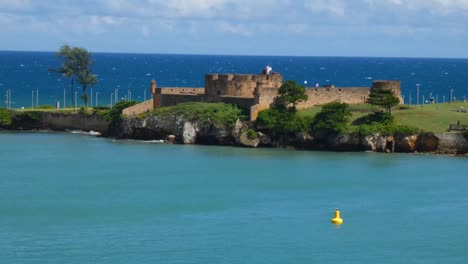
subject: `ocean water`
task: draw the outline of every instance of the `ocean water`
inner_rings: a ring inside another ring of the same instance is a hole
[[[154,78],[160,86],[183,87],[203,87],[205,73],[259,73],[267,65],[273,66],[273,71],[281,72],[285,79],[294,80],[302,84],[306,81],[311,86],[329,84],[348,87],[355,86],[370,86],[373,80],[382,79],[401,80],[403,94],[407,103],[416,103],[416,84],[420,84],[420,103],[424,98],[435,97],[439,102],[448,101],[451,95],[459,100],[468,95],[468,59],[383,58],[309,57],[247,56],[193,55],[127,54],[94,53],[93,57],[95,62],[95,72],[99,78],[99,83],[93,87],[93,106],[96,102],[100,105],[108,105],[114,92],[118,89],[118,98],[123,99],[131,93],[132,99],[142,101],[145,97],[149,99],[149,81]],[[11,90],[12,107],[30,107],[36,101],[35,92],[39,89],[39,105],[49,104],[54,105],[57,100],[63,105],[65,89],[66,106],[72,104],[69,80],[59,75],[50,73],[48,69],[58,67],[60,63],[53,52],[22,52],[0,51],[0,94],[1,98],[0,107],[6,106],[4,98],[7,90]],[[78,86],[77,91],[81,92]]]
[[[0,263],[139,263],[266,263],[452,263],[468,263],[468,197],[466,193],[468,186],[468,163],[465,158],[437,156],[364,153],[337,153],[293,151],[277,149],[252,149],[156,144],[131,141],[121,141],[61,133],[20,133],[2,132],[0,138]],[[339,207],[345,224],[338,227],[330,223],[335,207]]]

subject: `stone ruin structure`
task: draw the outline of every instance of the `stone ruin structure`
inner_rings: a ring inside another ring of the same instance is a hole
[[[151,80],[151,87],[152,99],[134,106],[124,109],[123,114],[128,116],[135,115],[152,110],[156,108],[175,105],[180,103],[191,102],[219,102],[235,104],[242,108],[250,109],[250,121],[256,120],[259,111],[269,108],[277,94],[283,82],[282,76],[278,73],[268,74],[264,70],[263,74],[209,74],[205,75],[205,88],[158,87],[155,80]],[[335,101],[344,102],[350,104],[365,104],[372,88],[378,88],[391,89],[403,104],[403,100],[401,94],[401,85],[399,81],[374,81],[372,87],[337,87],[333,86],[321,87],[306,87],[306,93],[308,96],[308,100],[297,105],[298,110],[324,104]]]

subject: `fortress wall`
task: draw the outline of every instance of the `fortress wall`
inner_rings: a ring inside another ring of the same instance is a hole
[[[123,109],[122,114],[127,116],[131,116],[138,115],[145,112],[152,111],[153,109],[153,99],[152,99],[127,108]]]
[[[204,88],[184,87],[163,87],[158,89],[160,89],[159,95],[160,94],[164,95],[167,94],[172,94],[185,95],[196,94],[196,95],[205,93],[205,89]]]
[[[162,94],[160,98],[160,105],[157,107],[161,107],[172,106],[180,103],[195,102],[204,102],[204,96],[202,95],[189,95],[169,94]]]
[[[258,99],[259,109],[261,109],[261,110],[269,108],[269,107],[273,102],[278,92],[278,88],[259,88],[258,91]]]
[[[308,95],[308,99],[306,102],[302,102],[297,105],[297,108],[300,109],[309,108],[317,105],[321,105],[332,102],[336,101],[351,104],[364,104],[370,93],[370,88],[356,87],[349,87],[343,88],[337,87],[335,88],[306,88],[306,94]]]
[[[165,106],[171,106],[179,103],[190,102],[224,102],[238,105],[241,107],[250,109],[251,115],[251,119],[255,120],[259,111],[269,108],[277,95],[278,91],[282,84],[282,75],[275,73],[271,75],[239,74],[209,74],[205,75],[205,88],[177,87],[156,88],[156,82],[152,80],[151,84],[153,95],[153,104],[154,108]],[[299,103],[297,107],[300,109],[312,107],[316,105],[321,105],[335,101],[351,104],[361,104],[366,102],[372,88],[364,87],[328,87],[312,88],[306,88],[306,93],[309,97],[308,101]],[[399,81],[373,81],[373,88],[378,88],[391,89],[402,101],[401,92],[401,85]]]

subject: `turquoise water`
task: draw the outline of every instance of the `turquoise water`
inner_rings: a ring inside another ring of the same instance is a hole
[[[292,151],[273,149],[253,149],[155,144],[103,139],[80,135],[41,133],[0,133],[0,263],[375,263],[468,263],[468,176],[468,162],[466,158],[368,153],[337,153]],[[329,224],[335,207],[340,207],[344,223],[340,228]]]

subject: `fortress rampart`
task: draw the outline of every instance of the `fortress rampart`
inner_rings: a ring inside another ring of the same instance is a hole
[[[283,81],[282,76],[278,73],[271,74],[209,74],[205,75],[205,88],[172,87],[158,88],[155,80],[151,81],[151,91],[153,96],[152,100],[146,102],[124,110],[124,114],[135,115],[140,111],[149,111],[151,104],[153,109],[159,107],[170,106],[186,102],[221,102],[235,104],[243,108],[250,109],[250,120],[256,120],[259,111],[269,108],[277,95]],[[401,94],[401,85],[399,81],[374,81],[371,87],[309,87],[305,89],[308,96],[308,100],[297,105],[299,109],[309,108],[317,105],[321,105],[335,101],[351,104],[361,104],[365,103],[370,93],[371,89],[378,88],[389,89],[403,102]]]
[[[361,104],[365,103],[370,93],[370,88],[360,87],[324,87],[316,88],[308,87],[306,89],[306,93],[309,99],[307,101],[299,103],[296,108],[300,109],[309,108],[318,105],[322,105],[331,102],[335,101],[342,102],[350,104]]]

